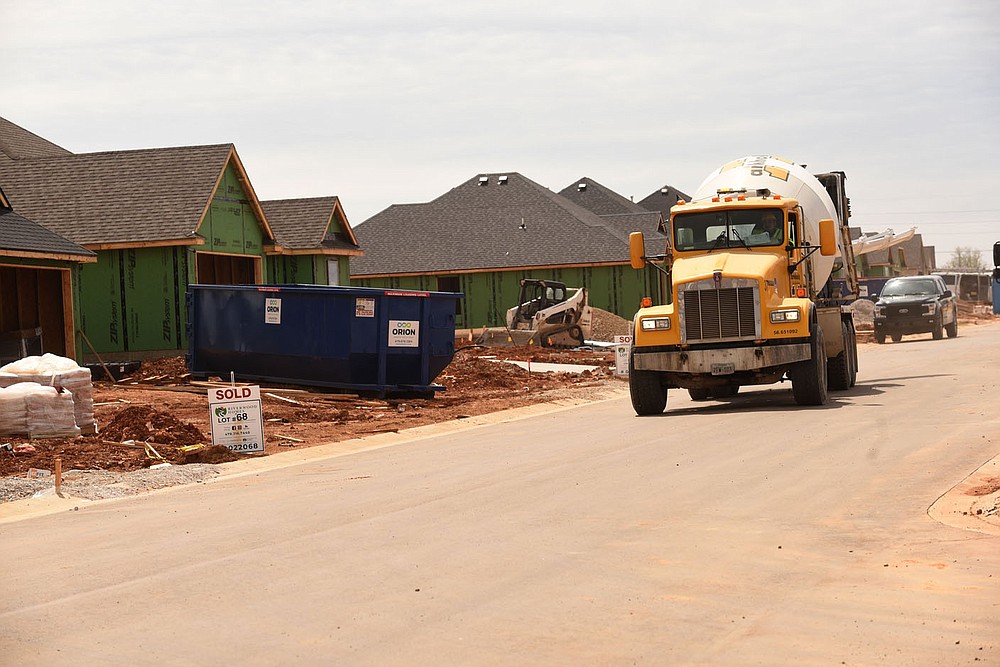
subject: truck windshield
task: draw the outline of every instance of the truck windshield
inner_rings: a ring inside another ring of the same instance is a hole
[[[751,209],[713,211],[679,214],[673,218],[674,248],[679,251],[772,246],[782,245],[784,238],[784,217],[781,209],[766,209],[757,208]]]
[[[886,283],[879,296],[899,296],[912,295],[916,296],[933,295],[938,294],[938,288],[936,284],[933,280],[928,279],[926,280],[891,280]]]

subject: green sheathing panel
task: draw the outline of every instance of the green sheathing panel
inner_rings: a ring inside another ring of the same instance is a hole
[[[270,257],[267,281],[272,284],[316,284],[315,265],[312,256],[304,255],[282,255]],[[325,276],[322,284],[326,283]]]
[[[186,346],[186,288],[189,271],[188,252],[185,247],[156,247],[101,251],[96,264],[85,265],[81,273],[81,306],[79,324],[98,353],[118,353],[144,351],[183,350]]]
[[[76,352],[75,361],[79,364],[84,363],[84,355],[89,351],[81,334],[82,328],[82,315],[83,309],[82,286],[83,267],[86,266],[81,264],[73,267],[71,274],[72,308],[73,308],[75,347]]]
[[[348,257],[317,254],[315,255],[285,255],[268,257],[268,268],[266,274],[266,282],[273,284],[294,284],[329,285],[327,262],[332,259],[338,259],[339,286],[351,286]]]
[[[261,225],[239,180],[235,168],[230,164],[226,169],[206,215],[197,232],[204,237],[206,241],[198,250],[209,252],[262,256],[263,234]]]
[[[561,281],[569,287],[587,287],[590,305],[616,314],[626,319],[632,319],[643,297],[648,296],[656,303],[662,303],[663,292],[658,272],[653,269],[637,271],[627,265],[593,267],[543,268],[527,271],[515,271],[457,274],[460,280],[460,290],[465,295],[456,318],[457,328],[477,328],[485,326],[503,326],[506,310],[516,305],[520,290],[520,281],[525,278],[544,279]],[[354,279],[351,284],[365,287],[438,291],[437,276],[410,276],[397,278]]]
[[[340,285],[345,286],[351,286],[350,267],[350,256],[343,256],[339,257],[338,270],[340,281]]]

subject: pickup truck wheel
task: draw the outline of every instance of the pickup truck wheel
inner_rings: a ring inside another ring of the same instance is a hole
[[[877,344],[884,344],[886,341],[886,335],[883,333],[876,333],[875,336],[875,340]]]
[[[902,338],[902,334],[893,334],[892,333],[891,338],[894,343],[898,343],[900,342]]]
[[[667,401],[667,388],[663,385],[660,374],[656,371],[634,370],[634,353],[629,358],[629,386],[632,405],[637,415],[642,416],[659,414],[664,411]]]
[[[842,322],[842,339],[844,343],[844,349],[835,357],[829,359],[828,366],[828,385],[830,390],[845,390],[849,389],[851,385],[852,371],[851,367],[850,334],[849,328],[846,322]]]
[[[739,391],[739,385],[727,385],[722,387],[717,387],[711,391],[716,398],[729,398],[737,395]]]
[[[791,373],[793,397],[798,405],[824,405],[828,399],[827,372],[827,360],[825,352],[825,341],[822,330],[817,323],[813,322],[814,331],[811,337],[811,359],[797,363]]]
[[[707,400],[711,397],[711,393],[708,389],[700,388],[689,388],[688,391],[690,397],[692,401],[703,401]]]
[[[955,318],[952,322],[945,326],[946,331],[949,338],[953,338],[957,337],[958,333],[958,329],[957,312]]]
[[[943,317],[940,312],[935,319],[932,332],[932,336],[934,340],[938,340],[942,339],[944,335],[942,319]]]

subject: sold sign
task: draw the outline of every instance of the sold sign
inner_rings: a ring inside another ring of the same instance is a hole
[[[224,446],[235,452],[265,452],[264,444],[261,403],[259,386],[247,386],[219,388],[209,388],[208,393],[213,445]]]

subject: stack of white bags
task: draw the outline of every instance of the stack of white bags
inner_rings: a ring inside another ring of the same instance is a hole
[[[78,366],[74,360],[50,354],[30,356],[0,367],[0,434],[36,437],[62,437],[79,435],[82,431],[93,433],[96,427],[93,411],[93,387],[90,369]]]

